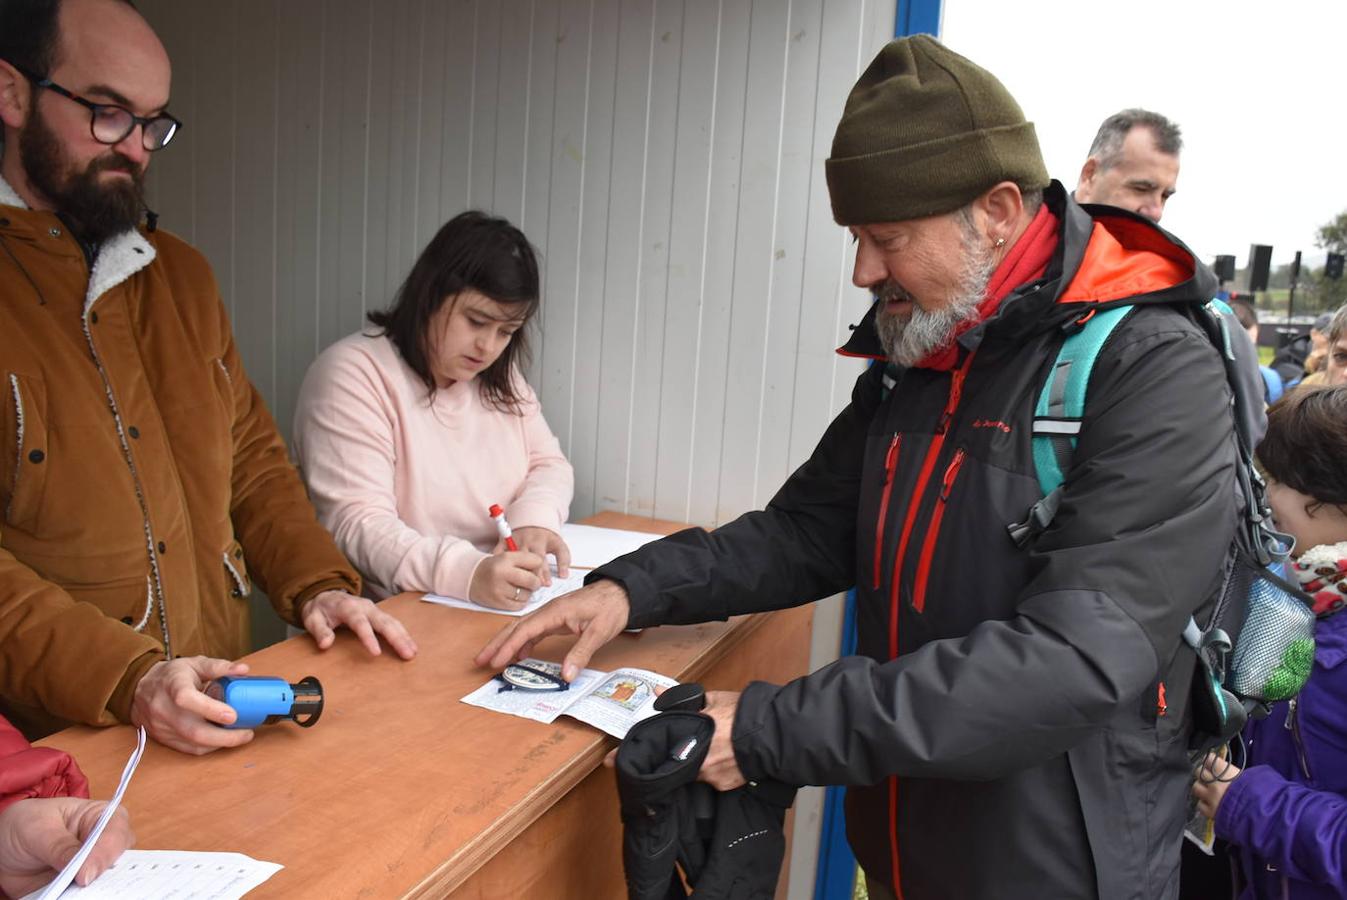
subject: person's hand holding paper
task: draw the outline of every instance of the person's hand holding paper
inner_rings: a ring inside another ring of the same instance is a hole
[[[76,855],[106,806],[107,802],[71,797],[24,799],[0,811],[0,892],[9,897],[22,897],[47,885]],[[75,876],[75,884],[86,886],[110,867],[135,840],[126,809],[117,809]]]

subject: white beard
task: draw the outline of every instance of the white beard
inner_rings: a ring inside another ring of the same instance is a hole
[[[877,292],[881,304],[876,316],[876,326],[882,344],[890,361],[902,367],[910,367],[953,340],[956,329],[963,323],[975,320],[996,265],[993,250],[981,244],[980,237],[967,225],[963,232],[960,249],[963,256],[963,266],[952,295],[944,305],[932,310],[926,310],[917,305],[909,293],[896,282],[886,282]],[[911,311],[905,314],[887,313],[885,304],[891,299],[912,301]]]

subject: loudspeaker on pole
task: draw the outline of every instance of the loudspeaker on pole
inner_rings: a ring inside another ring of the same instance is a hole
[[[1252,244],[1250,248],[1248,269],[1249,277],[1248,290],[1253,291],[1266,291],[1268,287],[1270,263],[1272,250],[1272,245]]]
[[[1213,271],[1219,281],[1223,282],[1232,281],[1235,276],[1235,255],[1217,255],[1214,260],[1213,267]]]

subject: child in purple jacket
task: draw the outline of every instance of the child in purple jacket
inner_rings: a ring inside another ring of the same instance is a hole
[[[1288,571],[1314,599],[1316,653],[1311,677],[1297,698],[1275,705],[1269,717],[1251,723],[1242,734],[1248,753],[1243,770],[1210,754],[1193,789],[1201,811],[1215,822],[1215,835],[1228,841],[1237,861],[1241,885],[1240,900],[1283,898],[1347,898],[1347,615],[1337,615],[1347,602],[1347,388],[1343,387],[1295,390],[1269,410],[1267,434],[1256,453],[1268,479],[1268,496],[1278,525],[1297,539]]]

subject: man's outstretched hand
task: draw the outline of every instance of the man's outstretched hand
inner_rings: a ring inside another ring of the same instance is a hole
[[[571,682],[587,664],[597,650],[626,628],[630,612],[629,600],[625,589],[615,581],[601,580],[553,600],[538,610],[515,621],[501,630],[475,657],[476,665],[497,670],[530,655],[535,644],[545,637],[555,634],[570,633],[579,637],[563,660],[562,677]]]

